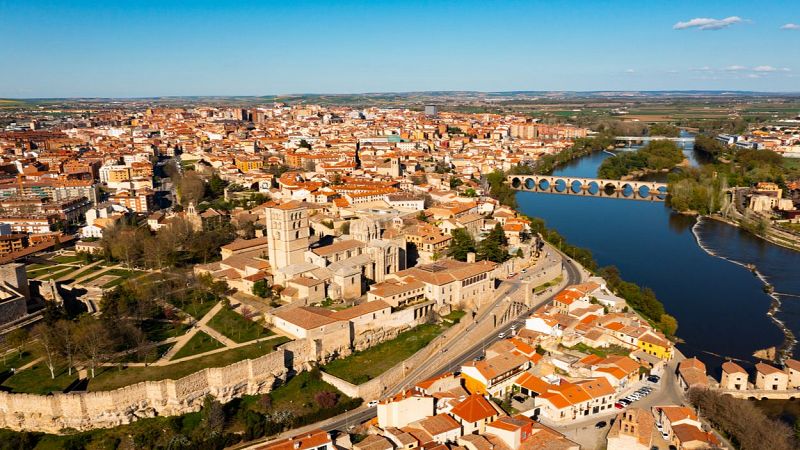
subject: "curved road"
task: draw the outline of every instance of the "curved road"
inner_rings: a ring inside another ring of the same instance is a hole
[[[500,332],[508,334],[512,326],[519,328],[528,314],[542,305],[551,302],[557,292],[553,292],[515,319],[502,324],[486,337],[475,342],[467,351],[450,353],[446,350],[438,355],[431,364],[422,364],[408,374],[402,383],[388,389],[383,397],[390,396],[419,382],[442,372],[453,370],[483,354],[486,347],[498,340]],[[376,417],[376,408],[362,406],[356,409],[317,423],[287,431],[277,436],[262,438],[232,447],[239,449],[249,448],[270,441],[297,435],[320,428],[327,431],[346,430]],[[535,279],[534,271],[529,271],[516,279],[503,281],[497,290],[499,294],[492,307],[488,308],[477,317],[476,323],[490,318],[490,313],[503,299],[519,290],[523,281]],[[548,244],[544,258],[552,258],[556,263],[555,256],[562,257],[562,269],[566,274],[567,285],[579,283],[584,279],[585,270],[576,262]],[[455,335],[444,348],[450,348],[453,342],[459,342]]]

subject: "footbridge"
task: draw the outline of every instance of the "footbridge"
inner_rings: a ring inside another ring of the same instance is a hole
[[[693,143],[696,139],[693,137],[676,137],[654,136],[617,136],[614,140],[619,142],[634,143],[643,143],[652,141],[657,140],[667,140],[672,141],[678,143]]]
[[[667,184],[650,181],[632,181],[545,175],[509,175],[506,180],[514,190],[556,194],[637,200],[656,201],[665,201],[667,193]]]

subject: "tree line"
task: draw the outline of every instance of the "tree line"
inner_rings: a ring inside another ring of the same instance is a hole
[[[665,312],[664,306],[657,298],[652,290],[648,288],[643,288],[631,282],[624,281],[618,269],[613,266],[599,268],[590,250],[573,245],[567,242],[565,238],[556,231],[547,227],[542,218],[528,217],[531,222],[531,229],[532,233],[541,235],[543,239],[579,263],[588,270],[605,279],[609,288],[625,300],[628,305],[647,319],[657,328],[669,336],[674,336],[678,326],[677,320]]]
[[[693,388],[688,393],[689,402],[697,409],[699,414],[707,418],[713,425],[717,429],[727,436],[734,446],[742,450],[756,450],[760,449],[781,450],[797,449],[797,442],[792,429],[786,424],[769,418],[749,400],[737,399],[713,390]]]

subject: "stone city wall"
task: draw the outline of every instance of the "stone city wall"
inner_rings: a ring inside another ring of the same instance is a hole
[[[219,368],[207,368],[176,380],[147,381],[109,391],[70,393],[60,393],[45,395],[0,392],[0,427],[19,430],[57,433],[66,429],[85,430],[117,426],[130,423],[141,418],[184,414],[199,410],[206,395],[212,395],[222,402],[227,402],[236,397],[266,393],[285,380],[290,371],[299,371],[308,368],[308,363],[316,359],[316,347],[314,343],[305,340],[287,343],[272,353]]]

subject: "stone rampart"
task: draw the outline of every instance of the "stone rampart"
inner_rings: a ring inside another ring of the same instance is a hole
[[[0,392],[0,427],[20,430],[56,433],[66,429],[85,430],[123,425],[141,418],[182,414],[199,410],[206,395],[212,395],[223,403],[244,395],[253,395],[269,392],[278,384],[285,381],[290,372],[298,372],[308,367],[308,362],[316,360],[316,344],[305,340],[287,343],[272,353],[256,358],[245,360],[223,367],[204,369],[176,380],[146,381],[109,391],[70,393],[60,393],[45,395]]]

